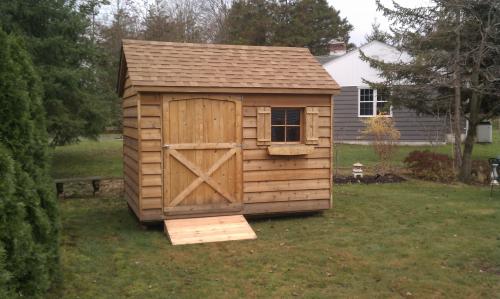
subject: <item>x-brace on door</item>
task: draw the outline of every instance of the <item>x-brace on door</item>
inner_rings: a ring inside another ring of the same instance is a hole
[[[166,215],[184,214],[219,214],[231,212],[237,213],[242,210],[242,195],[241,102],[239,98],[228,96],[215,97],[211,96],[173,96],[164,98],[163,105],[164,205],[164,211]]]

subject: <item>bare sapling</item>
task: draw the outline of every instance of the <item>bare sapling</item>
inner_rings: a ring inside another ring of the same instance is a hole
[[[399,130],[395,128],[394,120],[390,117],[382,115],[378,115],[364,120],[365,127],[362,131],[362,134],[367,137],[372,141],[372,146],[375,152],[378,157],[379,161],[375,167],[376,174],[382,175],[395,172],[391,161],[393,161],[398,149],[398,142],[400,138],[400,134]]]

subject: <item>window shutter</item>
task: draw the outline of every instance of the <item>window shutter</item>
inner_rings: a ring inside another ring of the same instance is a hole
[[[305,112],[305,143],[308,144],[319,144],[318,130],[319,120],[319,108],[317,107],[306,107]]]
[[[257,107],[257,144],[260,145],[269,145],[271,142],[271,108],[269,107]]]

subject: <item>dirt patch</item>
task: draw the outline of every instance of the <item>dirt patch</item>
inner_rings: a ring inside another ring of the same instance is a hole
[[[355,178],[352,176],[337,176],[333,178],[335,184],[351,184],[356,183],[371,184],[394,183],[398,183],[406,181],[403,177],[393,174],[388,174],[384,175],[366,175],[361,178]]]
[[[493,274],[498,275],[500,276],[500,264],[492,264],[489,262],[483,262],[479,264],[479,270],[482,274],[484,272]]]

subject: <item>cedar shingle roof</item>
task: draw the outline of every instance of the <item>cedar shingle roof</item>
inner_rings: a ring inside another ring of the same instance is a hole
[[[326,93],[339,89],[337,84],[311,54],[307,48],[250,46],[202,44],[179,43],[130,40],[123,40],[123,52],[130,80],[133,86],[148,87],[211,88],[234,88],[254,90],[259,89],[298,89],[297,92],[309,90],[313,90],[317,93]]]

